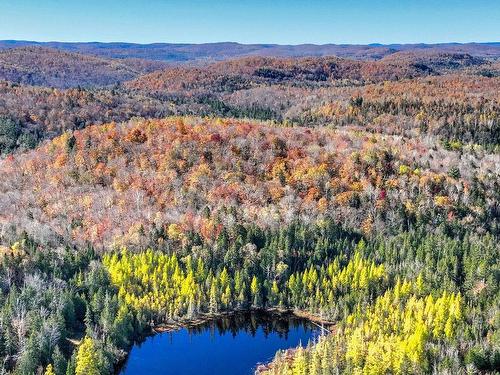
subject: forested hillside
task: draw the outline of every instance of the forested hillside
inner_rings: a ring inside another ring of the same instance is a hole
[[[269,84],[286,83],[297,86],[305,86],[324,83],[329,84],[336,80],[342,79],[352,83],[368,83],[419,77],[430,75],[436,75],[449,69],[460,70],[469,67],[489,67],[493,64],[485,60],[462,54],[428,53],[423,54],[405,53],[398,53],[377,61],[361,61],[345,59],[335,57],[290,59],[276,58],[251,57],[227,61],[213,64],[206,67],[180,67],[157,72],[141,77],[128,85],[129,87],[167,91],[174,91],[182,89],[190,91],[217,86],[225,91],[230,91],[244,87],[261,84]]]
[[[196,66],[178,66],[152,72],[162,64],[92,57],[32,47],[0,52],[0,63],[10,74],[0,87],[0,375],[110,375],[118,371],[133,343],[159,326],[177,326],[243,310],[294,312],[329,324],[330,332],[301,347],[278,353],[272,362],[258,367],[261,374],[497,374],[500,368],[500,82],[498,62],[485,53],[480,55],[450,49],[392,52],[372,62],[329,57],[286,58],[252,57]],[[90,87],[78,87],[77,81],[91,83]]]
[[[25,231],[36,238],[58,239],[82,245],[88,242],[97,247],[149,245],[149,234],[155,232],[161,240],[165,225],[199,231],[208,238],[217,235],[224,223],[241,224],[255,223],[264,228],[275,228],[299,218],[307,223],[330,217],[353,228],[362,228],[365,232],[390,233],[416,225],[434,227],[441,224],[459,228],[465,225],[498,235],[498,156],[467,147],[457,151],[421,141],[373,134],[321,129],[288,128],[231,120],[174,119],[148,120],[91,127],[63,135],[33,152],[6,158],[1,167],[2,221],[16,229],[16,236]],[[14,207],[25,207],[21,215]]]
[[[56,136],[67,130],[77,130],[92,124],[126,121],[134,117],[161,118],[170,115],[190,115],[249,118],[310,127],[317,126],[346,127],[411,137],[428,134],[448,144],[477,144],[491,151],[498,149],[500,133],[498,119],[500,77],[497,63],[462,55],[437,53],[392,55],[389,61],[364,62],[331,58],[285,59],[261,58],[249,58],[199,67],[175,67],[153,73],[111,88],[73,88],[65,90],[27,86],[0,81],[0,155],[16,150],[33,148],[42,140]]]
[[[148,117],[153,118],[162,117],[175,113],[168,104],[147,95],[139,93],[131,93],[122,89],[101,89],[79,88],[64,90],[49,88],[26,86],[5,82],[0,82],[0,155],[5,155],[16,150],[27,150],[36,147],[41,141],[55,137],[66,131],[81,129],[94,124],[101,124],[114,121],[119,122],[128,120],[134,117]]]
[[[0,80],[5,80],[30,85],[56,87],[56,88],[108,86],[132,79],[142,74],[166,67],[164,63],[138,59],[116,60],[100,58],[76,53],[64,52],[53,49],[37,47],[23,47],[11,49],[0,50]]]

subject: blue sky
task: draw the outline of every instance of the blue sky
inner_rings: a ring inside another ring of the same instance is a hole
[[[44,41],[120,41],[144,43],[159,42],[180,42],[193,43],[231,41],[246,43],[272,43],[287,44],[314,43],[318,44],[333,43],[365,44],[370,43],[387,43],[500,41],[500,0],[453,1],[449,0],[405,0],[309,1],[287,0],[252,1],[206,0],[151,0],[147,1],[129,0],[0,0],[0,39],[18,39]]]

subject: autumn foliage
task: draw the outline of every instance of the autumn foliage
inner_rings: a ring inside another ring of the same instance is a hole
[[[245,121],[190,118],[172,118],[163,120],[132,121],[119,126],[113,123],[64,134],[36,151],[4,160],[0,169],[3,211],[0,217],[4,226],[18,232],[24,230],[37,237],[55,240],[59,237],[80,244],[89,242],[97,246],[145,246],[152,241],[182,241],[182,235],[190,231],[200,232],[207,240],[215,238],[221,227],[254,222],[265,229],[300,219],[311,222],[331,218],[349,227],[360,227],[368,236],[373,230],[386,231],[416,222],[462,224],[474,227],[483,221],[495,191],[486,187],[495,182],[486,169],[493,166],[495,158],[470,155],[477,169],[472,170],[453,152],[429,147],[423,142],[392,137],[324,129],[286,128]],[[450,166],[455,166],[461,170],[460,176],[449,177]],[[478,193],[484,197],[481,207],[474,198]],[[496,231],[495,220],[489,222],[489,230]],[[14,207],[25,207],[21,215]]]

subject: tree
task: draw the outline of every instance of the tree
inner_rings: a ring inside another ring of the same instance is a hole
[[[211,314],[217,313],[219,309],[218,305],[217,288],[216,283],[214,278],[210,286],[209,299],[209,309]]]
[[[56,347],[53,354],[52,355],[53,364],[53,368],[55,375],[65,375],[67,367],[67,362],[59,348],[60,347]]]
[[[4,153],[10,152],[15,149],[18,137],[21,134],[19,125],[16,122],[9,118],[4,117],[0,117],[0,155]]]
[[[273,280],[272,285],[270,289],[269,299],[269,303],[273,306],[275,306],[277,305],[281,302],[279,296],[280,296],[278,284],[276,280]]]
[[[307,358],[305,349],[301,347],[299,347],[295,355],[293,363],[292,371],[292,375],[306,375],[307,373]]]
[[[99,367],[99,356],[96,349],[94,342],[90,337],[86,336],[79,347],[76,362],[76,368],[75,375],[100,375]]]
[[[20,374],[30,374],[35,373],[40,361],[40,350],[32,335],[28,340],[25,349],[19,359],[17,365],[17,369]]]
[[[260,307],[261,303],[261,289],[259,281],[257,277],[253,276],[250,287],[251,291],[252,299],[254,308],[255,307]]]
[[[68,361],[66,370],[65,375],[75,375],[76,371],[76,366],[78,351],[74,351],[69,360]]]
[[[44,375],[56,375],[53,369],[53,368],[52,364],[49,364],[46,369]]]

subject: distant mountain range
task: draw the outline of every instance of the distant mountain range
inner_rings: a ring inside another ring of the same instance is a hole
[[[199,44],[185,44],[163,43],[145,44],[123,43],[103,43],[97,42],[79,43],[23,41],[5,40],[0,42],[0,49],[33,46],[47,47],[70,52],[75,52],[109,58],[131,58],[153,60],[178,63],[193,63],[207,61],[216,61],[249,56],[273,56],[277,57],[334,56],[359,60],[376,60],[397,52],[408,51],[427,50],[454,53],[466,53],[475,57],[500,59],[500,42],[482,43],[468,43],[464,44],[456,43],[428,44],[400,44],[340,45],[334,44],[316,45],[312,44],[290,45],[264,44],[242,44],[230,42]]]
[[[205,58],[193,57],[187,63],[130,57],[114,58],[107,56],[97,56],[88,51],[75,52],[42,46],[28,46],[24,45],[0,50],[0,80],[29,85],[61,88],[82,87],[99,87],[110,86],[138,79],[132,86],[137,85],[142,88],[181,91],[196,87],[205,90],[213,89],[224,81],[224,85],[246,86],[253,82],[263,83],[268,81],[318,82],[340,79],[360,80],[364,82],[373,82],[440,74],[445,71],[473,68],[482,69],[492,75],[497,75],[499,62],[491,58],[480,57],[471,53],[453,52],[449,49],[437,48],[398,51],[377,59],[358,59],[329,56],[286,57],[280,56],[239,56],[220,61],[215,60],[212,53]],[[495,49],[491,47],[490,57]]]

